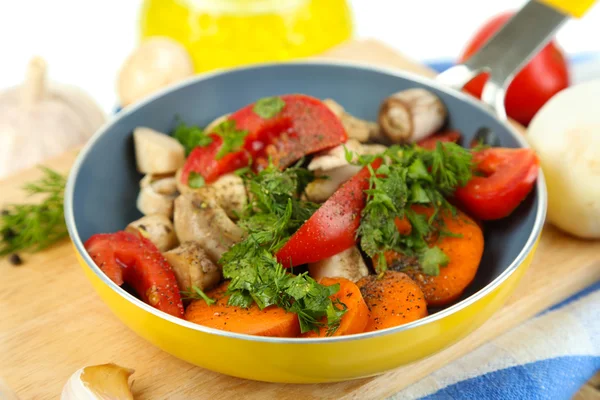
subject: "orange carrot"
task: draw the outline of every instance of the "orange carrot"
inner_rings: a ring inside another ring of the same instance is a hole
[[[412,231],[412,226],[406,217],[405,217],[401,219],[397,217],[396,217],[394,221],[395,224],[398,231],[401,235],[409,235]]]
[[[440,240],[432,240],[431,246],[436,245],[449,257],[449,263],[445,266],[441,266],[439,276],[426,275],[417,269],[408,269],[404,271],[420,285],[429,306],[441,306],[446,305],[458,299],[475,277],[483,253],[484,243],[483,233],[479,225],[460,210],[454,218],[448,211],[443,214],[444,228],[452,233],[462,235],[462,237],[445,237]],[[401,262],[405,257],[398,253],[386,252],[386,259],[393,269],[394,262]],[[433,211],[424,207],[415,207],[415,211],[430,216]]]
[[[191,322],[213,328],[239,333],[262,336],[281,337],[297,337],[300,332],[299,320],[296,314],[288,312],[276,306],[269,306],[262,310],[255,304],[246,309],[235,306],[231,306],[227,304],[229,297],[224,294],[229,282],[224,282],[218,287],[206,293],[210,297],[216,300],[215,304],[209,305],[203,300],[195,300],[186,308],[185,319]]]
[[[339,326],[332,336],[337,336],[354,334],[363,332],[369,320],[369,310],[363,298],[359,289],[356,284],[349,280],[341,277],[329,278],[326,277],[319,280],[319,283],[326,286],[330,286],[337,283],[340,284],[340,290],[330,297],[333,301],[338,300],[343,303],[348,308],[344,315],[343,315]],[[302,334],[302,337],[323,337],[327,336],[327,327],[321,327],[318,334],[312,331]]]
[[[422,318],[428,315],[427,306],[423,293],[417,284],[407,275],[401,272],[387,270],[381,276],[371,275],[362,278],[357,283],[370,311],[370,318],[365,329],[366,332],[388,328],[408,323]]]

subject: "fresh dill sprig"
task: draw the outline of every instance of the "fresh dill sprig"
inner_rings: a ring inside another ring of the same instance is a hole
[[[63,205],[66,180],[65,176],[47,167],[39,167],[45,175],[40,179],[25,185],[23,189],[29,196],[38,195],[44,196],[43,200],[37,203],[10,204],[5,206],[0,216],[0,257],[13,253],[25,250],[35,252],[44,249],[68,235],[64,220],[64,212]]]

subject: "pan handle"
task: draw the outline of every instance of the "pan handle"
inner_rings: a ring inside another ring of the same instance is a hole
[[[530,0],[477,52],[463,63],[452,67],[438,75],[437,81],[453,88],[460,90],[472,79],[485,71],[491,75],[484,86],[481,98],[483,102],[493,109],[498,117],[503,120],[507,119],[504,103],[506,89],[514,77],[527,62],[550,41],[556,30],[568,20],[568,16],[536,0]]]

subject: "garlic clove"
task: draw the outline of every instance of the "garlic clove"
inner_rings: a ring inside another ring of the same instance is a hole
[[[113,363],[85,367],[78,370],[69,378],[63,389],[61,396],[61,400],[83,400],[87,399],[100,400],[133,400],[134,398],[128,381],[130,376],[134,373],[134,369],[125,368]]]

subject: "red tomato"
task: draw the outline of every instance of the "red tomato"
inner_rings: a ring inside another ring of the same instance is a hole
[[[189,155],[183,167],[181,175],[181,181],[187,184],[190,171],[201,173],[207,183],[213,182],[220,176],[247,166],[250,159],[250,155],[246,150],[227,154],[217,161],[216,156],[223,141],[221,137],[215,134],[211,134],[213,141],[211,144],[205,147],[196,147]]]
[[[267,165],[269,156],[278,167],[284,168],[306,155],[337,146],[347,140],[347,134],[340,121],[326,105],[316,98],[300,94],[280,95],[285,104],[282,110],[276,116],[264,119],[253,111],[254,103],[247,106],[230,115],[228,119],[236,122],[236,129],[248,131],[242,151],[231,153],[219,160],[215,160],[215,155],[218,151],[222,142],[214,140],[210,146],[196,148],[189,156],[183,168],[181,178],[182,182],[187,183],[189,172],[194,171],[201,174],[207,183],[214,181],[218,176],[247,165],[249,160],[253,160],[254,166],[259,168]]]
[[[143,301],[158,309],[174,316],[183,318],[184,310],[175,276],[170,266],[153,243],[140,235],[122,231],[112,234],[95,234],[84,243],[86,249],[98,267],[114,282],[120,286],[125,282],[133,288]]]
[[[524,125],[528,125],[539,109],[556,93],[569,86],[569,78],[568,65],[564,55],[554,42],[550,42],[517,74],[509,86],[506,95],[505,104],[507,115]],[[481,47],[506,23],[513,14],[512,12],[506,12],[491,19],[473,37],[460,57],[459,62],[465,61]],[[465,86],[465,90],[480,99],[483,87],[487,78],[487,74],[482,74],[474,79]]]
[[[437,142],[447,142],[458,143],[461,138],[460,132],[456,131],[444,131],[425,138],[417,142],[417,145],[428,150],[433,150],[437,147]]]
[[[508,216],[524,199],[531,190],[537,178],[539,165],[539,161],[533,150],[527,149],[492,148],[474,153],[474,160],[477,164],[478,171],[486,176],[475,176],[463,187],[459,187],[455,192],[455,197],[463,209],[471,215],[482,220],[491,220],[498,219]]]
[[[295,266],[318,261],[342,252],[356,244],[356,231],[360,224],[360,218],[361,212],[365,206],[366,196],[363,192],[369,188],[370,171],[365,167],[345,183],[311,216],[276,254],[278,261],[285,267]],[[382,159],[377,159],[371,165],[375,169],[381,165]]]

